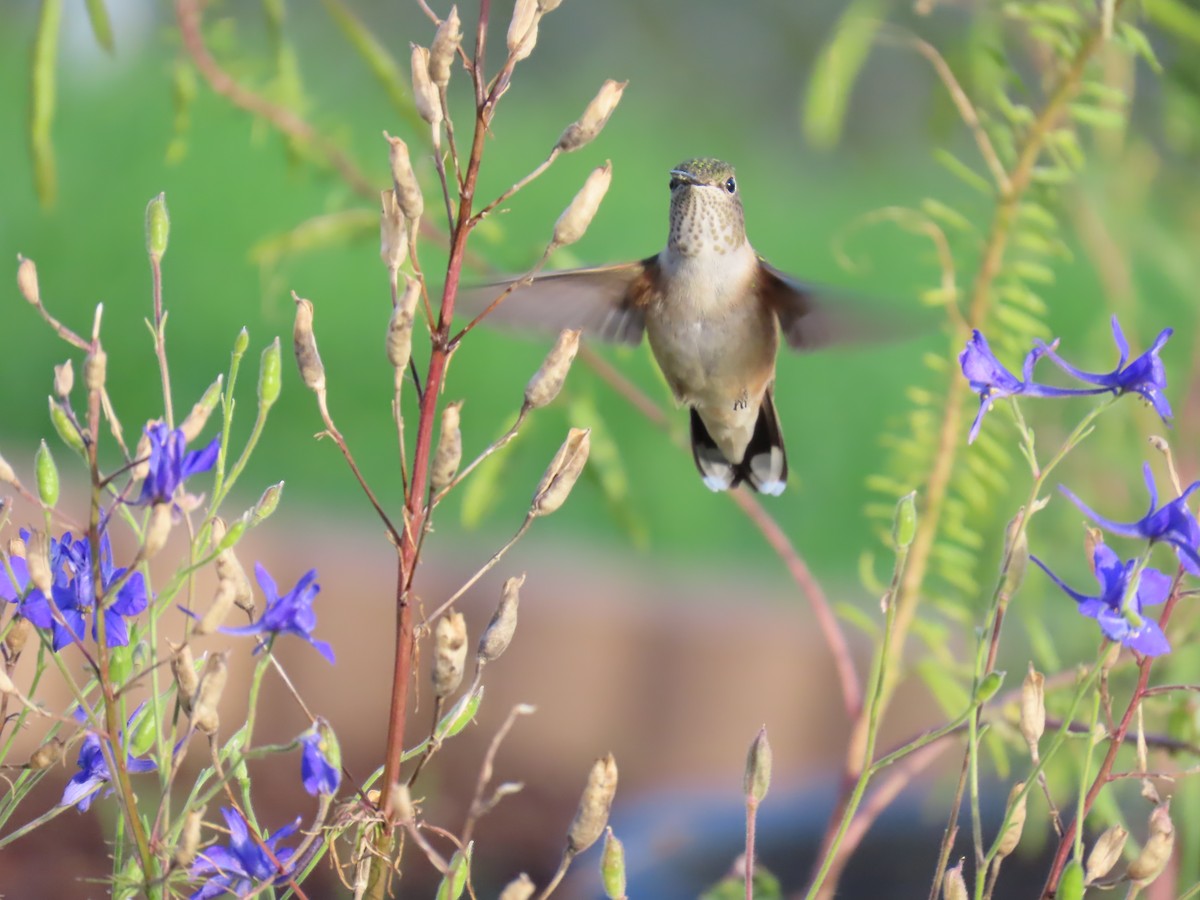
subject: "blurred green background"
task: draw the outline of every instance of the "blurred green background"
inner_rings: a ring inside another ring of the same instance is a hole
[[[141,217],[147,200],[165,190],[173,224],[163,270],[176,409],[185,410],[226,366],[233,339],[243,325],[251,336],[236,428],[245,435],[252,419],[256,355],[278,334],[289,345],[293,290],[314,301],[334,417],[384,504],[398,508],[400,492],[383,336],[390,308],[371,202],[179,66],[179,41],[167,4],[113,2],[116,55],[98,50],[80,3],[68,3],[57,70],[57,203],[43,208],[35,194],[27,137],[30,50],[38,5],[19,1],[0,8],[0,261],[23,254],[37,261],[45,305],[75,330],[87,332],[95,303],[103,302],[110,389],[129,434],[162,409],[152,347],[143,321],[152,307]],[[897,46],[873,45],[856,82],[826,83],[815,101],[846,112],[813,121],[812,74],[846,7],[840,3],[567,1],[542,23],[537,51],[519,66],[488,143],[478,196],[489,200],[534,167],[607,77],[630,82],[617,113],[594,144],[561,160],[479,229],[474,250],[496,270],[518,273],[538,259],[559,213],[594,166],[613,160],[614,183],[585,239],[550,261],[553,268],[645,257],[666,240],[667,170],[683,158],[715,154],[737,165],[751,241],[776,266],[819,283],[884,301],[919,323],[930,319],[918,296],[937,286],[938,268],[930,243],[886,223],[859,227],[875,211],[936,198],[985,231],[992,206],[935,162],[938,147],[975,160],[970,140],[926,60]],[[1185,4],[1145,2],[1148,29],[1166,69],[1160,77],[1139,62],[1131,75],[1117,51],[1101,60],[1116,82],[1136,84],[1132,123],[1122,132],[1082,133],[1091,163],[1059,209],[1071,250],[1042,292],[1049,304],[1046,334],[1063,337],[1063,354],[1084,368],[1105,372],[1116,362],[1107,319],[1117,311],[1136,354],[1165,326],[1177,329],[1163,354],[1177,417],[1171,437],[1184,478],[1197,475],[1196,283],[1200,272],[1200,105],[1200,22]],[[535,416],[484,484],[453,495],[437,522],[436,546],[467,559],[493,548],[522,520],[531,491],[570,424],[593,426],[593,466],[562,512],[529,535],[525,558],[585,549],[627,566],[702,580],[792,590],[781,565],[728,499],[705,491],[684,448],[686,414],[674,411],[674,443],[578,362],[561,400]],[[815,571],[843,598],[871,608],[855,572],[863,551],[878,547],[867,479],[886,467],[887,435],[910,404],[909,390],[932,385],[921,356],[948,350],[936,326],[915,340],[780,358],[777,395],[792,462],[792,480],[783,498],[764,501]],[[318,3],[291,3],[281,52],[257,4],[212,4],[205,17],[208,44],[238,79],[298,111],[346,150],[381,188],[389,181],[383,128],[410,141],[428,192],[427,217],[439,225],[433,167],[415,131]],[[328,528],[353,520],[372,530],[371,513],[331,442],[313,442],[320,421],[285,352],[285,391],[242,484],[246,504],[267,484],[284,479],[288,521]],[[70,356],[8,282],[0,301],[0,451],[30,482],[33,449],[50,432],[45,411],[54,364]],[[462,431],[468,459],[509,426],[550,338],[521,339],[480,329],[453,360],[446,399],[467,398]],[[1147,409],[1110,414],[1061,478],[1114,519],[1140,515],[1142,436],[1163,429]],[[939,47],[969,91],[989,77],[986,40],[999,27],[987,4],[949,4],[923,16],[906,3],[860,2],[854,8],[910,29]],[[414,3],[345,3],[406,70],[409,41],[429,42],[431,27]],[[1036,523],[1030,540],[1077,586],[1088,586],[1077,513],[1060,502]],[[1018,462],[977,512],[986,558],[998,556],[1000,528],[1028,487]],[[263,262],[284,235],[316,217],[358,210],[365,225],[329,233],[298,252]],[[651,396],[668,405],[668,393],[645,349],[600,351]],[[1024,408],[1048,448],[1085,409],[1083,401]],[[956,235],[959,289],[969,288],[979,235]],[[1026,59],[1013,58],[1013,92],[1035,102],[1038,76]],[[420,255],[433,282],[444,258],[435,241],[425,240]],[[1013,430],[1003,409],[987,427],[1011,447]],[[1094,647],[1095,634],[1077,628],[1065,654]],[[471,108],[457,76],[461,147]],[[490,40],[502,47],[508,7],[493,16]],[[1075,616],[1057,595],[1049,623]],[[172,93],[195,94],[182,112]],[[1053,596],[1040,581],[1032,597]]]
[[[0,111],[8,125],[0,139],[5,181],[0,226],[2,259],[22,253],[38,261],[46,304],[65,321],[84,331],[93,304],[102,301],[118,412],[132,425],[157,412],[151,350],[142,322],[151,302],[141,229],[144,202],[165,190],[173,220],[165,276],[177,405],[189,404],[227,364],[227,349],[243,324],[257,349],[290,327],[292,289],[316,302],[318,338],[329,370],[333,411],[373,483],[393,498],[398,483],[388,410],[390,377],[380,348],[389,305],[372,224],[359,239],[310,249],[266,266],[251,261],[253,247],[325,212],[370,208],[333,176],[291,157],[283,139],[198,84],[182,133],[171,101],[177,42],[163,6],[114,4],[116,55],[99,50],[79,9],[67,5],[54,129],[60,197],[52,210],[38,207],[24,132],[34,3],[0,9]],[[837,4],[756,3],[737,12],[725,4],[566,3],[543,23],[537,52],[519,68],[488,145],[479,195],[494,195],[534,166],[607,76],[631,82],[618,112],[595,144],[563,159],[482,228],[475,248],[497,268],[518,271],[537,259],[555,217],[593,166],[612,158],[615,183],[585,240],[554,258],[552,267],[648,256],[665,241],[668,167],[691,155],[720,155],[739,166],[751,240],[769,260],[788,271],[918,312],[918,292],[935,286],[937,272],[929,245],[888,225],[850,230],[866,213],[931,197],[961,207],[982,228],[989,208],[933,162],[932,146],[970,149],[927,63],[903,49],[876,47],[849,97],[844,136],[836,148],[814,149],[801,132],[810,72],[841,11]],[[606,473],[617,508],[597,490],[581,490],[556,524],[563,535],[691,564],[767,559],[769,552],[724,499],[701,490],[689,458],[579,365],[566,401],[540,415],[506,455],[503,495],[482,507],[476,490],[467,517],[487,530],[508,531],[569,421],[587,415],[613,460]],[[780,359],[778,397],[793,459],[793,486],[771,509],[821,574],[846,572],[873,539],[863,521],[866,476],[881,467],[880,430],[920,374],[920,355],[945,346],[936,335],[924,341]],[[1105,220],[1133,268],[1134,296],[1121,298],[1135,349],[1168,323],[1180,332],[1164,354],[1176,385],[1183,388],[1193,313],[1187,290],[1195,273],[1194,159],[1163,152],[1186,146],[1188,132],[1165,148],[1164,90],[1147,78],[1134,135],[1102,159],[1079,193]],[[317,3],[290,6],[285,32],[294,45],[299,81],[282,80],[263,17],[255,5],[230,4],[210,9],[206,22],[215,52],[230,55],[232,72],[276,99],[293,98],[321,131],[339,140],[381,186],[387,182],[383,128],[420,142]],[[289,366],[286,392],[244,484],[286,480],[290,499],[356,514],[366,510],[330,445],[310,442],[319,420]],[[463,425],[468,455],[505,429],[549,341],[481,334],[454,362],[446,396],[469,397]],[[6,454],[16,462],[44,432],[50,363],[63,355],[35,315],[10,291],[0,375],[8,386],[0,410]],[[1050,290],[1050,327],[1103,369],[1108,363],[1106,298],[1087,254],[1077,253]],[[976,20],[970,10],[949,9],[924,19],[902,5],[869,7],[932,38],[951,60],[968,59]],[[349,6],[406,67],[408,40],[427,37],[428,24],[414,4],[353,3]],[[608,356],[656,399],[668,398],[644,348]],[[438,272],[439,250],[427,240],[422,249],[427,272]],[[852,269],[840,263],[834,248],[845,235]],[[506,16],[496,15],[491,40],[502,41]],[[676,437],[683,436],[687,416],[675,414]],[[422,174],[433,189],[433,168],[425,157]],[[442,515],[443,530],[462,517]]]

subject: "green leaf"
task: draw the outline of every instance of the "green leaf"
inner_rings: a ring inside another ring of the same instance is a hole
[[[939,147],[934,150],[934,157],[936,161],[968,186],[989,197],[995,194],[995,188],[988,180],[961,161],[951,153],[943,148]]]
[[[115,52],[115,44],[110,19],[103,0],[86,0],[87,11],[94,36],[99,46],[111,55]]]
[[[251,261],[259,265],[272,267],[288,256],[353,244],[375,235],[379,227],[379,213],[374,210],[355,209],[317,216],[304,221],[289,231],[267,237],[254,245],[249,254]]]
[[[470,865],[473,848],[473,841],[463,849],[456,851],[450,861],[447,872],[441,881],[436,894],[436,900],[458,900],[462,895],[468,882]]]
[[[1069,112],[1076,121],[1098,129],[1121,129],[1125,127],[1127,119],[1126,115],[1123,111],[1082,102],[1069,103]]]
[[[572,423],[579,423],[591,428],[590,445],[586,475],[598,485],[613,519],[638,550],[646,550],[649,545],[649,535],[644,522],[632,504],[627,472],[616,441],[596,405],[593,396],[587,393],[577,393],[572,395],[567,404],[568,417]]]
[[[945,667],[925,658],[916,664],[916,672],[922,680],[944,715],[949,718],[961,714],[969,705],[971,698],[969,690],[956,678],[948,676]]]
[[[471,473],[458,489],[461,496],[460,518],[464,528],[469,530],[477,528],[483,520],[496,506],[503,495],[502,479],[508,468],[511,455],[511,447],[525,435],[531,425],[528,419],[525,427],[500,451],[493,454]],[[501,426],[495,437],[496,440],[508,431],[508,426]]]
[[[53,207],[57,197],[57,169],[51,135],[56,103],[56,70],[59,35],[62,17],[62,0],[43,0],[36,30],[31,60],[30,79],[31,88],[30,101],[29,136],[36,192],[43,207]]]
[[[852,0],[843,13],[832,38],[819,55],[810,78],[802,123],[805,136],[814,147],[827,150],[837,146],[842,135],[850,93],[867,57],[868,51],[881,24],[884,6],[881,0]]]

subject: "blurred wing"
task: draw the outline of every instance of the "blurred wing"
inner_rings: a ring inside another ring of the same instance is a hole
[[[890,341],[911,337],[921,331],[891,308],[856,297],[808,284],[778,270],[760,258],[760,292],[764,300],[776,313],[784,339],[789,347],[798,351],[809,351],[833,345]]]
[[[639,344],[643,334],[645,307],[658,295],[657,278],[658,271],[657,256],[640,261],[601,267],[560,271],[537,276],[530,284],[515,288],[483,321],[489,324],[555,333],[565,329],[583,329],[585,336],[629,344]],[[520,278],[460,289],[458,301],[462,310],[472,316],[479,314],[509,286]]]

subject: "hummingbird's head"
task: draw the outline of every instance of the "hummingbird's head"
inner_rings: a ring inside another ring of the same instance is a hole
[[[703,253],[723,254],[738,249],[746,241],[743,211],[734,169],[729,163],[713,158],[697,158],[684,161],[670,171],[671,206],[668,245],[671,250],[687,256]]]

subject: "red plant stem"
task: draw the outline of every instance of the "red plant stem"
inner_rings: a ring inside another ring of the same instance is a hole
[[[477,111],[473,144],[461,193],[457,220],[455,224],[437,330],[432,336],[432,350],[419,412],[417,435],[406,501],[405,520],[399,551],[396,597],[396,647],[384,768],[384,817],[390,823],[394,815],[392,787],[399,785],[414,644],[413,617],[410,589],[418,558],[426,511],[425,501],[431,456],[433,426],[450,353],[449,336],[455,300],[466,252],[466,245],[470,230],[471,209],[491,108],[486,101]],[[490,0],[483,0],[480,14],[481,28],[486,22]],[[482,67],[482,59],[477,55],[475,66]]]
[[[1093,782],[1084,799],[1082,816],[1072,816],[1061,837],[1052,866],[1041,894],[1042,900],[1051,900],[1055,897],[1057,884],[1073,847],[1077,823],[1086,818],[1100,792],[1107,784],[1118,753],[1123,743],[1135,713],[1146,693],[1154,657],[1143,657],[1139,663],[1139,675],[1137,684],[1121,720],[1108,745],[1108,750]],[[1179,584],[1178,579],[1164,607],[1159,625],[1165,629],[1175,605],[1179,598]]]

